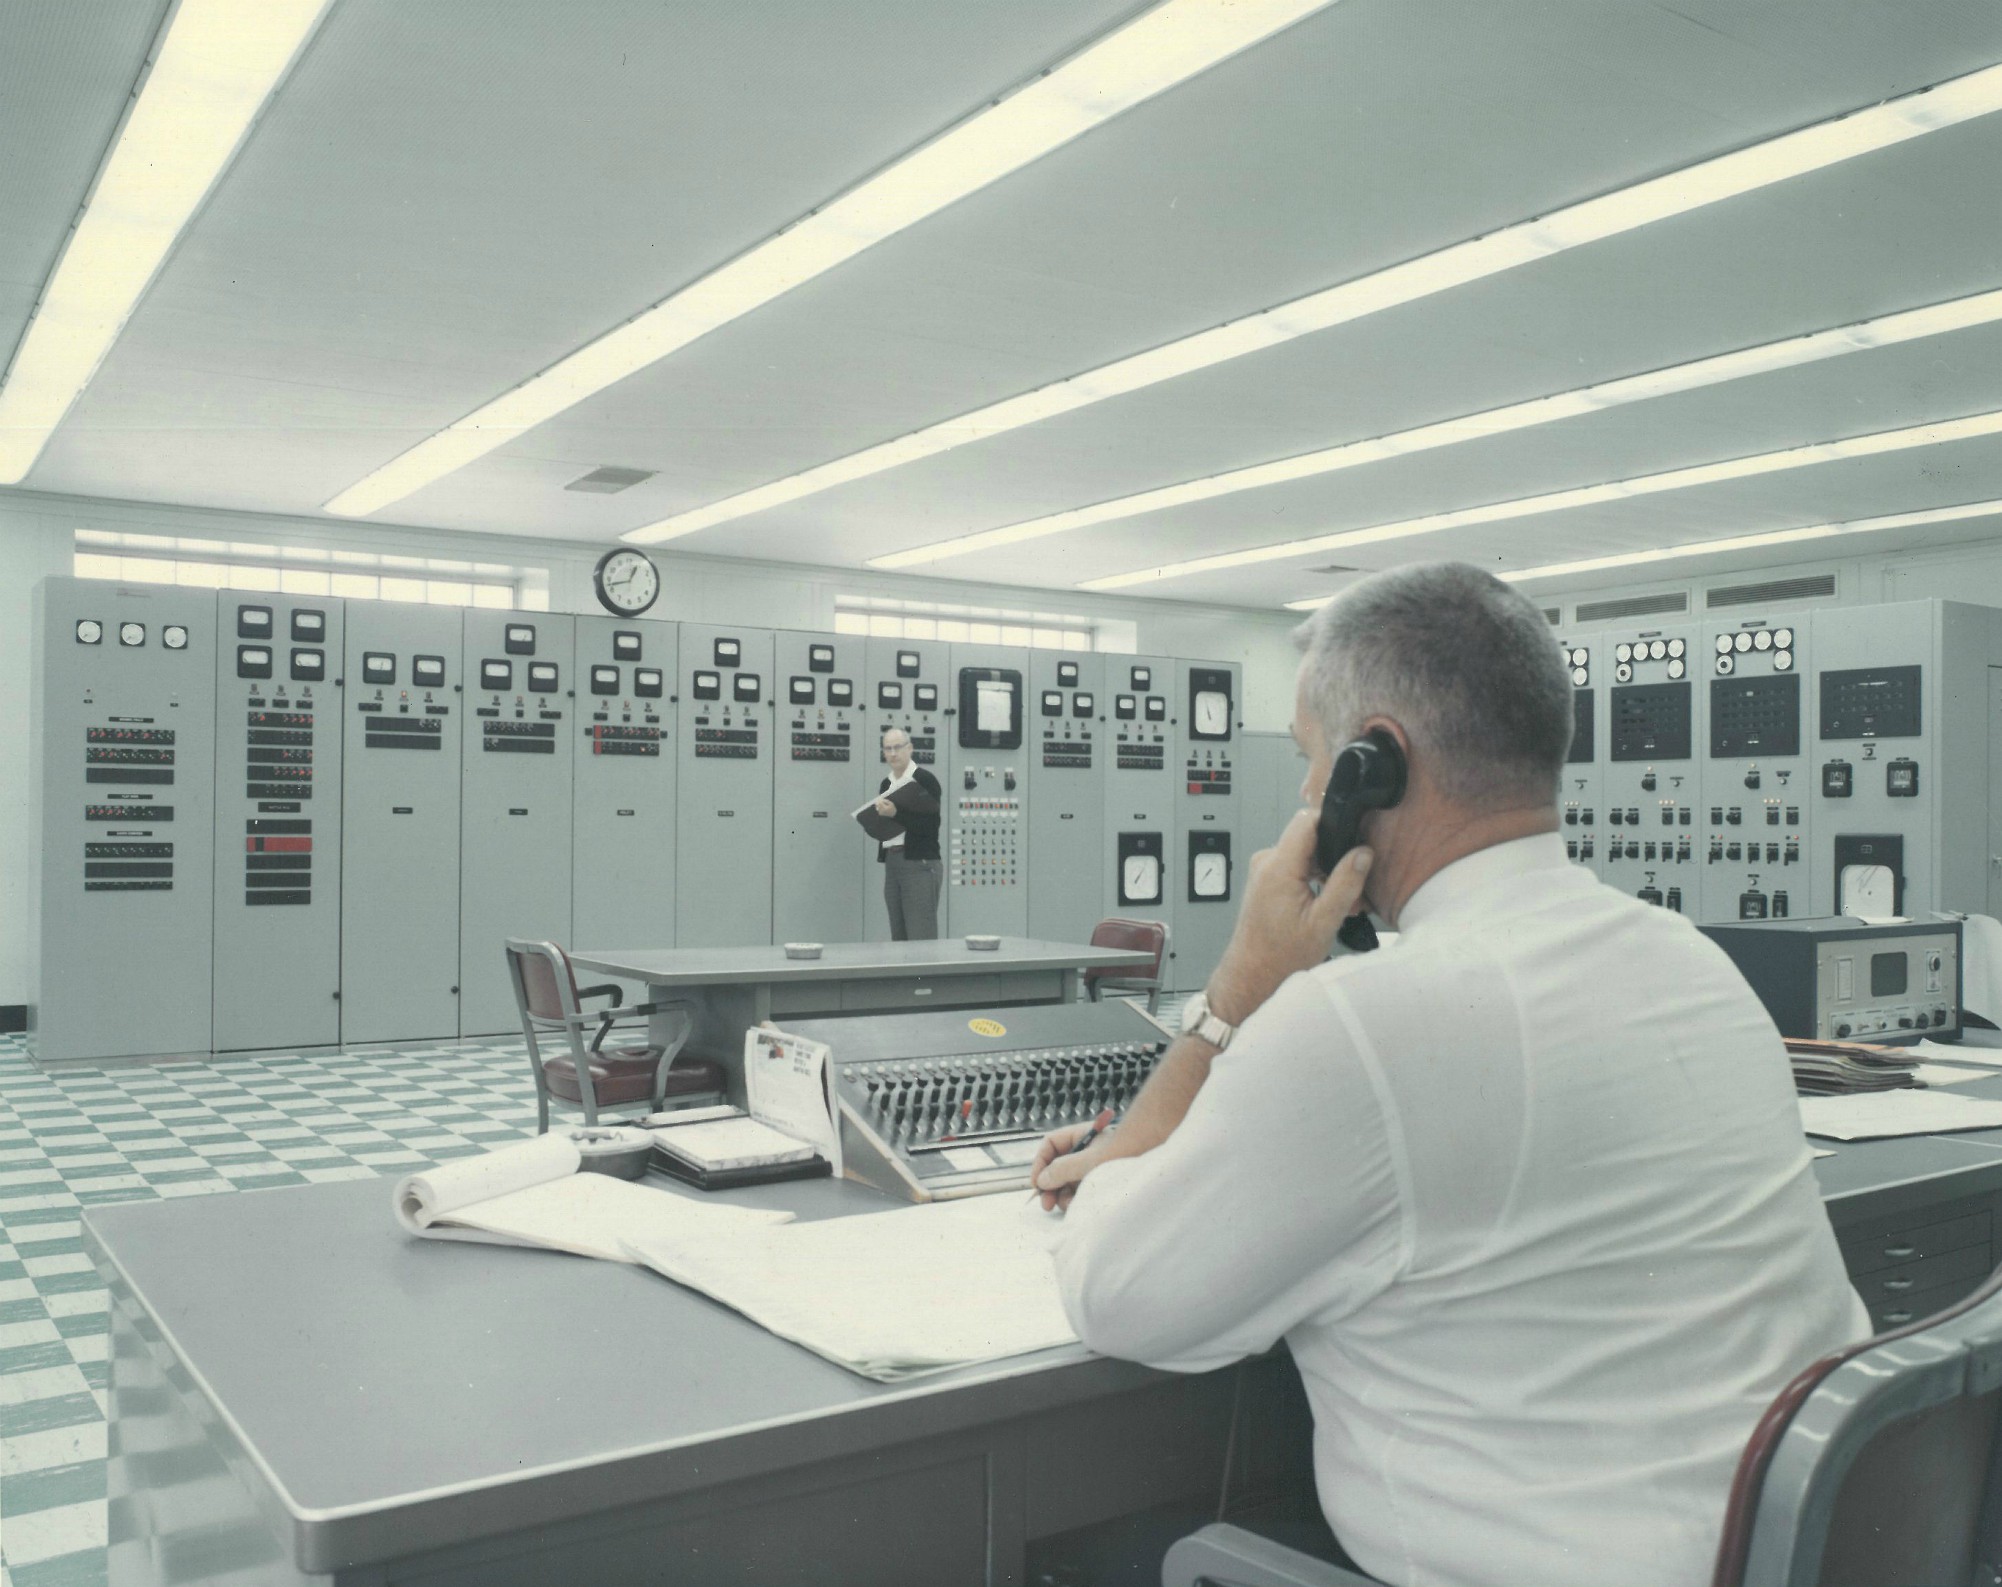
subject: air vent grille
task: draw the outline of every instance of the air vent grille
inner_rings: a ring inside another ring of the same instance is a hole
[[[563,487],[568,491],[603,494],[619,493],[655,476],[655,472],[625,467],[601,466]]]
[[[1625,598],[1580,604],[1576,609],[1576,619],[1581,622],[1617,619],[1667,613],[1685,612],[1688,608],[1687,592],[1679,592]]]
[[[1756,583],[1712,588],[1706,592],[1706,606],[1715,608],[1754,604],[1773,604],[1820,597],[1833,597],[1836,593],[1836,579],[1834,573],[1788,578]]]
[[[1309,571],[1321,575],[1345,575],[1362,571],[1355,566],[1336,564],[1331,564]]]
[[[1541,612],[1549,626],[1556,627],[1561,623],[1561,608],[1544,608]]]

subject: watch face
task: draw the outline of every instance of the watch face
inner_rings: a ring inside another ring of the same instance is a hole
[[[606,554],[595,569],[594,580],[601,603],[616,614],[633,615],[645,611],[655,603],[660,589],[658,572],[651,560],[642,552],[632,549],[619,549]]]

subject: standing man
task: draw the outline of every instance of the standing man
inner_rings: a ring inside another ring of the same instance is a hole
[[[893,940],[930,940],[938,937],[938,907],[943,870],[938,838],[942,788],[932,773],[914,765],[911,740],[901,728],[889,728],[882,737],[882,757],[890,771],[881,784],[875,806],[879,814],[897,819],[904,830],[879,845],[879,863],[884,864],[884,893]],[[896,803],[888,796],[909,784],[914,786]]]

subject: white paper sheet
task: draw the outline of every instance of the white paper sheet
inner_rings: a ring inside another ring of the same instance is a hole
[[[1971,1098],[1948,1091],[1895,1090],[1886,1092],[1841,1096],[1797,1098],[1804,1130],[1809,1135],[1851,1141],[2002,1127],[2002,1101]]]
[[[785,1033],[768,1024],[746,1030],[743,1058],[748,1109],[754,1119],[797,1141],[805,1142],[831,1162],[833,1177],[841,1178],[844,1167],[832,1093],[831,1049],[827,1045]]]
[[[1903,919],[1895,913],[1896,879],[1890,867],[1882,864],[1852,864],[1842,868],[1838,878],[1838,913],[1872,923],[1885,923]]]
[[[980,732],[1005,733],[1009,731],[1013,723],[1014,685],[1006,680],[977,680],[976,685],[976,726]]]
[[[575,1175],[582,1159],[575,1143],[564,1133],[549,1133],[476,1156],[454,1160],[402,1179],[395,1189],[397,1217],[410,1232],[419,1233],[460,1208],[489,1200],[539,1184]]]
[[[1941,1043],[1923,1039],[1903,1049],[1923,1059],[1983,1069],[1989,1071],[2002,1070],[2002,1049],[1976,1046],[1970,1043]]]
[[[1994,1078],[1994,1070],[1986,1068],[1965,1067],[1955,1064],[1922,1062],[1912,1072],[1915,1079],[1928,1088],[1949,1087],[1969,1084],[1977,1081]]]
[[[1971,913],[1962,921],[1961,1002],[1964,1008],[1993,1022],[2002,1021],[2002,923],[1990,916]]]
[[[743,1116],[668,1128],[655,1132],[655,1139],[664,1147],[704,1170],[713,1170],[803,1161],[815,1154],[813,1146],[754,1119]]]
[[[744,1231],[721,1241],[676,1237],[628,1240],[630,1255],[663,1274],[740,1311],[769,1330],[862,1375],[881,1381],[1070,1343],[1076,1338],[1063,1311],[1049,1254],[1058,1221],[1021,1196],[1006,1194],[929,1204],[881,1213]]]

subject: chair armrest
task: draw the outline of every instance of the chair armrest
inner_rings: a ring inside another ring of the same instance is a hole
[[[1215,1523],[1181,1539],[1170,1548],[1162,1563],[1162,1587],[1198,1587],[1198,1583],[1212,1583],[1219,1587],[1383,1587],[1373,1579],[1301,1553],[1236,1526]]]
[[[615,1008],[623,1004],[623,988],[615,984],[608,983],[577,990],[577,997],[580,1003],[587,999],[608,996]]]

